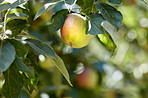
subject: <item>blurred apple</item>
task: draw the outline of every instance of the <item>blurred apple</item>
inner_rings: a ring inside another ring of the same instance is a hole
[[[92,89],[96,87],[98,82],[98,76],[96,71],[92,69],[88,68],[85,68],[83,72],[77,76],[76,81],[77,85],[82,88],[88,89]]]
[[[46,57],[43,55],[39,55],[39,64],[40,68],[44,69],[45,70],[49,70],[47,69],[52,68],[56,66],[53,60],[53,58],[49,57],[46,56]]]
[[[92,37],[92,35],[88,35],[86,34],[87,26],[86,19],[85,21],[84,17],[79,15],[75,13],[71,13],[73,14],[69,14],[66,19],[64,24],[63,25],[61,29],[61,36],[64,42],[70,46],[74,48],[81,48],[85,46],[91,41]]]

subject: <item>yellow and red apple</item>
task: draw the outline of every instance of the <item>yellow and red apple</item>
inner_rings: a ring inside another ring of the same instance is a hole
[[[96,71],[92,69],[88,68],[85,68],[83,72],[76,77],[76,82],[79,87],[87,89],[93,89],[97,86],[98,80],[98,76]]]
[[[72,13],[68,15],[61,29],[61,36],[64,42],[73,48],[81,48],[85,46],[91,41],[92,37],[92,35],[90,35],[86,34],[87,30],[87,26],[88,26],[86,21],[83,16],[80,15],[75,13]]]

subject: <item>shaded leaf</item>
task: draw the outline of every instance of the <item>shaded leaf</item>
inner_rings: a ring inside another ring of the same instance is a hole
[[[39,54],[42,54],[53,58],[57,58],[56,57],[54,50],[52,49],[53,48],[44,43],[39,42],[41,41],[30,39],[26,39],[28,40],[25,40],[34,50],[36,52]]]
[[[70,79],[69,74],[62,59],[57,55],[56,56],[57,59],[53,59],[54,62],[56,66],[66,79],[71,86],[73,86],[71,83]]]
[[[10,4],[0,4],[0,12],[4,11],[12,7]]]
[[[116,4],[121,4],[121,0],[107,0],[111,3]]]
[[[32,92],[35,88],[33,84],[31,84],[31,78],[27,76],[23,73],[22,75],[24,83],[24,86],[31,95]]]
[[[94,3],[94,0],[77,0],[76,4],[77,4],[82,8],[81,13],[84,14],[90,14]]]
[[[104,18],[105,19],[117,28],[120,28],[122,23],[123,18],[122,14],[118,11],[116,10],[117,9],[112,6],[108,4],[104,3],[98,3],[97,2],[96,7],[101,13]]]
[[[25,2],[29,0],[17,0],[17,1],[11,4],[0,4],[0,12],[7,10],[10,8],[14,8],[21,4],[25,3]]]
[[[97,14],[88,15],[88,20],[90,21],[91,27],[87,27],[91,29],[86,33],[89,34],[95,35],[99,34],[103,34],[103,29],[101,25],[101,24],[104,20],[104,19],[101,14],[95,13]],[[90,25],[89,24],[89,26],[90,26]]]
[[[52,9],[60,2],[62,1],[60,0],[54,0],[48,3],[44,4],[44,6],[42,6],[36,14],[34,18],[35,21],[38,17]]]
[[[5,82],[2,89],[2,94],[7,98],[19,98],[21,92],[23,87],[23,79],[20,73],[19,72],[18,70],[17,72],[15,68],[12,63],[12,66],[4,73],[5,81]]]
[[[16,55],[15,50],[15,48],[8,42],[6,42],[0,41],[0,68],[2,71],[6,71],[12,63],[13,62],[15,58],[15,53]]]
[[[61,28],[63,25],[67,16],[68,12],[68,10],[66,9],[61,9],[63,10],[58,11],[53,15],[52,19],[53,23],[49,25],[49,30],[50,32],[54,32]]]
[[[16,56],[15,60],[14,61],[13,65],[17,71],[20,71],[28,73],[31,75],[35,75],[34,74],[33,68],[32,70],[29,66],[27,66]]]
[[[11,40],[7,40],[15,47],[16,55],[19,57],[25,58],[28,52],[28,51],[24,44],[23,44],[16,40],[12,39]]]
[[[8,22],[7,21],[6,28],[7,29],[12,31],[12,35],[15,36],[20,33],[21,33],[21,32],[26,26],[26,20],[18,19],[14,19],[12,20]]]
[[[107,33],[103,34],[99,34],[97,35],[99,39],[100,42],[109,50],[113,52],[116,48],[116,45],[109,34]]]
[[[14,19],[18,19],[27,20],[27,19],[29,16],[24,13],[15,13],[7,15],[7,19],[6,22],[10,21]]]
[[[77,0],[65,0],[65,3],[70,5],[75,4],[73,3]]]

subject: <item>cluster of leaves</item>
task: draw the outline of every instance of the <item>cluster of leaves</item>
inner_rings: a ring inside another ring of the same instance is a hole
[[[3,95],[7,98],[18,98],[20,95],[23,89],[26,89],[30,94],[35,89],[36,89],[35,85],[38,83],[40,70],[39,70],[37,62],[38,60],[37,56],[41,54],[52,58],[53,59],[56,66],[66,79],[71,86],[72,86],[71,82],[70,81],[68,72],[62,60],[54,51],[51,46],[35,37],[35,36],[30,35],[27,31],[31,18],[29,13],[31,13],[29,8],[28,6],[30,1],[28,0],[17,0],[16,2],[12,3],[7,2],[5,3],[1,3],[0,6],[0,12],[4,14],[4,21],[0,24],[4,27],[3,28],[0,32],[0,70],[4,76],[5,78],[5,82],[2,89],[2,95]],[[42,6],[35,16],[34,19],[35,20],[43,14],[53,9],[58,6],[60,6],[58,4],[62,2],[66,5],[74,5],[75,3],[80,7],[79,9],[81,14],[86,16],[89,25],[88,29],[87,34],[96,35],[98,35],[99,39],[100,42],[108,49],[112,51],[114,51],[116,47],[116,46],[110,35],[106,29],[101,25],[105,21],[109,22],[112,25],[118,30],[121,26],[123,18],[121,13],[113,6],[111,4],[121,5],[121,1],[119,0],[108,0],[109,4],[100,2],[93,0],[57,0],[52,0]],[[61,28],[67,16],[71,12],[69,8],[65,9],[61,9],[61,7],[59,7],[59,8],[52,17],[52,22],[49,26],[48,24],[49,30],[51,32],[55,32]],[[7,33],[8,30],[10,30],[12,34]],[[21,6],[23,3],[23,7]]]

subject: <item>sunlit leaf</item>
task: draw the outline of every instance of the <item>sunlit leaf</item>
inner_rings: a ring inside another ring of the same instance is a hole
[[[70,79],[69,74],[62,59],[57,55],[56,56],[57,59],[53,59],[53,60],[56,65],[56,66],[66,79],[71,86],[72,86]]]
[[[116,45],[109,34],[107,33],[103,34],[99,34],[97,35],[99,39],[100,42],[109,50],[113,52],[116,48]]]
[[[13,62],[15,58],[15,53],[16,55],[15,50],[15,48],[8,42],[6,42],[0,41],[0,68],[2,71],[6,71],[12,63]]]

